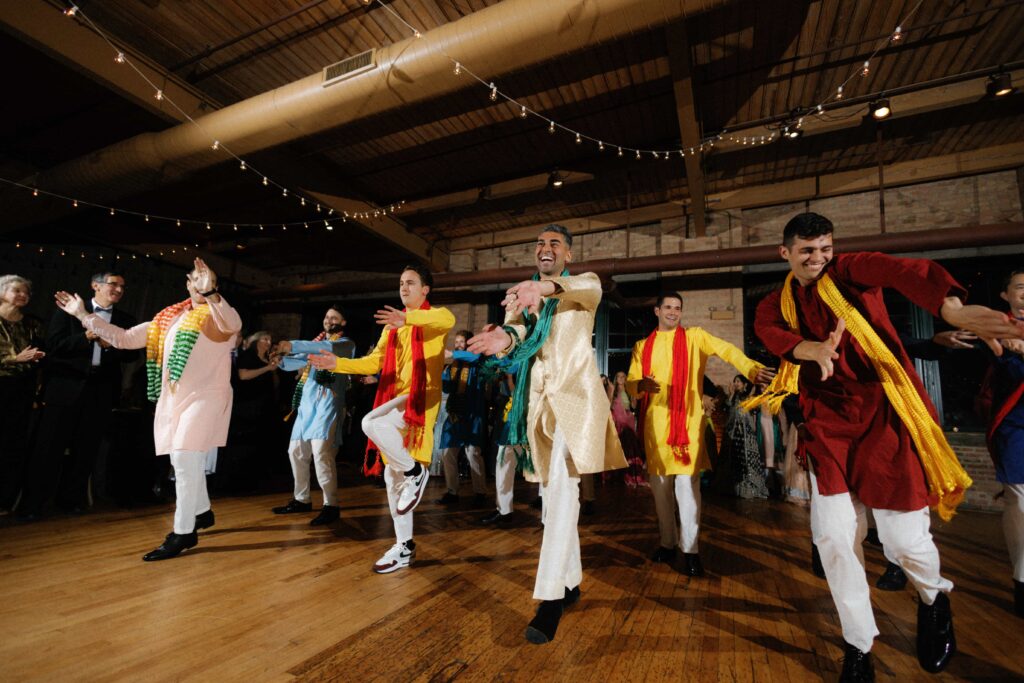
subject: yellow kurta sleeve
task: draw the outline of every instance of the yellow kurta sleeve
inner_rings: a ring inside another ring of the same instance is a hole
[[[332,372],[346,374],[371,375],[378,373],[381,367],[386,347],[389,330],[385,328],[373,350],[366,356],[359,358],[338,358]]]
[[[640,393],[637,388],[639,381],[643,379],[642,366],[643,348],[647,340],[641,340],[634,345],[630,364],[625,385],[627,393],[636,400],[640,398]]]
[[[433,307],[429,309],[419,309],[406,312],[406,324],[409,325],[422,327],[439,332],[446,332],[455,326],[455,317],[447,308],[439,307]]]
[[[753,381],[759,370],[765,367],[761,364],[748,358],[741,350],[732,344],[714,336],[700,328],[691,328],[695,332],[700,332],[697,340],[703,353],[707,356],[717,356],[734,367],[750,380]]]

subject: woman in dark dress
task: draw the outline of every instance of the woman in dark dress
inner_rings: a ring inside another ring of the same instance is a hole
[[[275,455],[284,454],[284,444],[278,444],[276,439],[282,419],[277,402],[277,372],[278,360],[271,355],[272,339],[269,332],[259,331],[246,338],[246,349],[240,352],[236,364],[237,376],[233,378],[234,391],[228,453],[222,464],[219,486],[222,490],[243,492],[255,489]]]

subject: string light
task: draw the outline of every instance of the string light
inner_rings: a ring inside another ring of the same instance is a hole
[[[215,151],[219,149],[220,145],[220,141],[215,139],[211,146],[211,149]]]
[[[78,203],[77,199],[76,199],[72,201],[72,205],[74,208],[78,208]]]
[[[156,100],[161,101],[164,99],[164,94],[162,90],[163,89],[157,89],[154,96]]]
[[[895,29],[890,39],[893,44],[899,43],[903,37],[902,31],[902,27],[898,25]]]
[[[462,69],[462,67],[460,63],[456,61],[455,64],[453,72],[457,76],[461,75]]]
[[[582,139],[581,134],[577,131],[575,139],[575,143],[578,145],[582,143]]]
[[[116,56],[115,58],[115,62],[119,64],[123,64],[126,60],[124,52],[120,51],[119,51]]]
[[[262,183],[264,186],[268,186],[269,184],[269,182],[267,176],[263,176]]]
[[[843,85],[839,85],[837,91],[835,99],[838,100],[842,100],[844,96],[844,87]]]
[[[526,118],[527,116],[527,109],[525,105],[522,105],[520,111],[520,117],[522,118]]]
[[[39,196],[39,192],[38,189],[33,189],[33,197],[37,197]]]
[[[498,95],[498,91],[496,85],[492,82],[489,87],[490,87],[490,93],[489,97],[491,101],[497,101]]]
[[[72,5],[72,6],[64,10],[64,15],[68,17],[74,17],[78,13],[79,9],[76,5]]]
[[[178,219],[176,221],[176,227],[181,227],[181,221],[182,220]]]
[[[636,150],[635,160],[639,160],[643,157],[641,157],[641,152],[638,150]]]
[[[605,148],[603,141],[599,141],[598,145],[598,149],[601,153],[602,152],[606,149]]]
[[[618,149],[617,156],[619,157],[623,157],[624,154],[621,146],[619,146]]]
[[[109,215],[112,216],[116,215],[115,214],[115,211],[112,207],[109,211]]]
[[[870,64],[868,59],[863,64],[860,73],[861,76],[864,77],[868,76],[870,72]]]
[[[548,130],[549,134],[554,134],[555,132],[555,122],[552,120],[550,120]]]
[[[245,171],[247,167],[246,166],[246,162],[243,160],[241,160],[240,163],[240,169],[241,171]]]

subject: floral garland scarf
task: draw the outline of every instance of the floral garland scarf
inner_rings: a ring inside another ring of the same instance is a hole
[[[302,396],[302,392],[311,370],[312,365],[308,362],[302,372],[298,380],[291,399],[291,407],[293,412],[298,409]],[[322,370],[317,370],[314,377],[318,384],[325,385],[329,385],[333,383],[335,376],[333,372]],[[342,337],[339,333],[329,335],[325,332],[322,332],[312,340],[314,343],[322,341],[326,338],[333,342]],[[287,420],[292,414],[289,412],[289,416],[285,418]]]
[[[176,319],[184,312],[185,317],[178,329],[173,340],[167,370],[169,384],[173,386],[180,380],[184,369],[201,332],[203,325],[211,313],[209,305],[204,304],[194,308],[190,299],[164,309],[154,317],[148,328],[146,348],[147,396],[151,402],[156,402],[161,395],[163,372],[163,360],[167,334]]]

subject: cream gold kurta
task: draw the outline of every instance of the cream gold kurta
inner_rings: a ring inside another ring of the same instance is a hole
[[[611,417],[609,400],[600,380],[591,340],[596,310],[602,297],[600,279],[593,272],[580,275],[555,278],[551,280],[562,289],[552,297],[559,301],[547,340],[534,357],[531,372],[527,430],[534,471],[524,473],[528,481],[545,481],[556,427],[560,427],[578,475],[626,467],[626,461]],[[521,316],[506,315],[506,324],[514,327],[523,339],[526,333]]]
[[[711,467],[704,443],[704,416],[701,398],[706,364],[709,356],[718,356],[739,370],[741,374],[753,381],[762,365],[748,358],[735,346],[710,334],[698,327],[686,328],[686,352],[688,356],[688,369],[685,385],[686,420],[689,445],[690,463],[685,465],[675,457],[668,443],[670,424],[668,403],[673,374],[673,351],[677,330],[658,331],[655,337],[651,360],[651,372],[661,391],[650,395],[642,437],[649,471],[652,475],[689,475]],[[638,382],[643,379],[642,362],[646,338],[634,346],[626,386],[628,392],[638,400],[643,393],[637,390]]]

